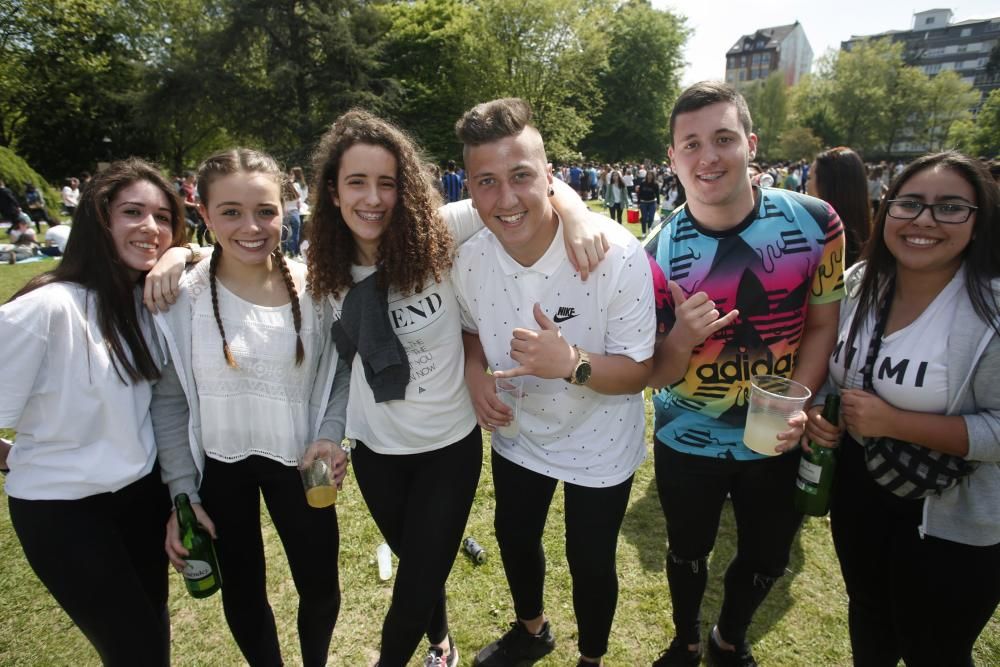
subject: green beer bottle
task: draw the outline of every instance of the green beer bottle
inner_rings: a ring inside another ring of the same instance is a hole
[[[802,513],[814,516],[824,516],[829,510],[830,492],[836,464],[836,449],[823,446],[810,439],[811,454],[803,451],[797,478],[794,500],[794,507]],[[840,396],[831,394],[826,397],[822,414],[825,420],[835,426],[839,423]]]
[[[213,595],[221,586],[221,579],[211,535],[197,522],[187,494],[180,494],[174,499],[182,544],[189,552],[183,574],[188,592],[195,598],[203,598]]]

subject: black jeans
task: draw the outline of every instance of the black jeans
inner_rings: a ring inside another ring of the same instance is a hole
[[[623,216],[624,205],[619,203],[614,203],[610,205],[609,212],[609,217],[615,220],[620,224],[622,224]]]
[[[854,663],[860,667],[896,666],[901,658],[907,666],[947,667],[972,665],[972,647],[1000,601],[1000,545],[977,547],[919,534],[924,501],[900,499],[876,484],[866,471],[863,448],[847,437],[841,447],[831,504],[832,535],[849,597],[849,625]]]
[[[439,643],[448,636],[445,584],[458,552],[480,477],[482,462],[482,436],[478,425],[469,434],[457,442],[433,451],[407,455],[388,455],[375,453],[358,440],[353,455],[353,467],[359,487],[375,522],[399,561],[395,579],[391,604],[382,627],[379,666],[384,667],[406,666],[424,634],[431,643]]]
[[[150,474],[114,493],[104,493],[77,500],[25,500],[8,497],[11,520],[28,562],[44,585],[96,649],[105,666],[168,665],[170,636],[167,612],[168,570],[164,548],[165,528],[171,505],[166,487],[160,481],[157,467]]]
[[[573,583],[573,601],[578,627],[578,647],[581,655],[597,659],[605,654],[617,603],[618,585],[615,555],[618,537],[630,494],[633,476],[615,486],[595,488],[564,483],[565,504],[566,556]],[[492,451],[492,466],[496,499],[495,530],[517,617],[521,619],[534,619],[543,613],[545,562],[542,537],[549,508],[558,480],[529,470],[508,460]]]
[[[264,549],[260,521],[260,498],[261,494],[286,553],[289,567],[299,597],[298,630],[303,663],[307,667],[326,664],[332,635],[340,607],[338,564],[339,532],[335,507],[313,508],[307,504],[300,474],[296,468],[259,456],[251,456],[241,461],[226,463],[207,458],[200,492],[204,508],[215,524],[218,535],[216,548],[222,579],[222,599],[225,616],[236,642],[251,667],[281,665],[282,661],[273,614],[267,598]]]
[[[716,539],[721,513],[727,494],[731,497],[737,528],[737,551],[724,577],[724,596],[718,624],[720,634],[725,641],[738,645],[743,643],[754,613],[766,597],[776,579],[783,574],[788,563],[790,548],[803,517],[793,508],[793,491],[800,458],[798,451],[766,459],[742,461],[714,458],[680,453],[657,440],[654,444],[655,469],[659,498],[666,520],[668,543],[666,570],[673,606],[673,618],[678,635],[685,644],[694,644],[700,641],[700,607],[706,584],[708,558]]]

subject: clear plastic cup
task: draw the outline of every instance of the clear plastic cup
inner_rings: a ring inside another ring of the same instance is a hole
[[[317,508],[328,507],[336,503],[337,495],[337,488],[333,476],[333,469],[325,459],[317,458],[307,467],[300,470],[307,501],[310,506]]]
[[[513,412],[512,420],[507,426],[498,426],[497,431],[503,438],[514,439],[520,434],[519,417],[522,395],[523,378],[517,377],[515,378],[495,378],[495,385],[496,394]]]
[[[777,456],[777,434],[789,430],[788,419],[803,410],[812,394],[808,387],[789,379],[771,375],[756,375],[751,378],[751,390],[744,436],[744,442],[748,448],[758,453],[770,456]]]

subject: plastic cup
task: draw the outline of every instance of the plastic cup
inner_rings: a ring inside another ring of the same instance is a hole
[[[387,543],[381,543],[376,550],[376,557],[379,575],[380,580],[385,581],[391,578],[392,572],[391,549]]]
[[[786,378],[770,375],[756,375],[751,378],[751,390],[744,436],[744,442],[748,448],[758,453],[770,456],[777,455],[777,434],[789,430],[788,419],[803,410],[812,394],[806,386]]]
[[[307,467],[300,470],[307,501],[310,506],[317,508],[323,508],[328,507],[336,503],[337,495],[337,488],[333,476],[333,469],[325,459],[317,458]]]
[[[522,395],[523,378],[517,377],[515,378],[495,378],[495,385],[496,394],[513,412],[512,421],[507,425],[498,427],[497,431],[503,438],[514,439],[520,434],[519,417]]]

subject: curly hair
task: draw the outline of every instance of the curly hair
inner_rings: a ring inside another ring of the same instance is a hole
[[[313,156],[312,210],[308,233],[309,246],[306,253],[309,289],[316,299],[331,293],[335,298],[354,284],[350,268],[356,261],[358,248],[338,206],[334,203],[331,191],[336,191],[341,161],[345,152],[358,143],[384,148],[395,157],[397,168],[397,202],[388,225],[380,239],[376,260],[378,270],[377,285],[383,289],[391,287],[405,294],[422,291],[427,280],[440,281],[451,266],[454,244],[452,236],[437,212],[442,200],[416,143],[400,128],[363,110],[354,109],[340,116],[322,138]]]

